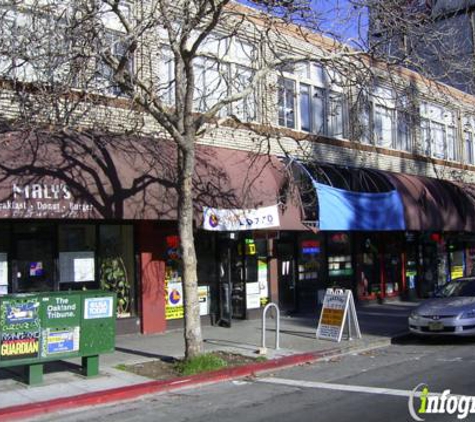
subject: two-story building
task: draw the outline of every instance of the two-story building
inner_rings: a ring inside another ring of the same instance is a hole
[[[327,38],[292,25],[277,26],[266,40],[259,36],[259,15],[230,32],[227,24],[217,25],[194,62],[196,114],[207,112],[217,102],[254,84],[250,95],[228,103],[207,125],[197,144],[195,179],[195,241],[198,257],[199,292],[203,319],[229,324],[231,319],[255,316],[270,299],[286,311],[315,311],[329,285],[351,288],[359,300],[422,297],[452,278],[472,272],[475,255],[475,205],[472,185],[475,180],[475,98],[402,68],[392,69]],[[3,123],[0,144],[0,294],[57,290],[103,288],[117,291],[119,324],[122,332],[140,330],[145,333],[159,332],[180,324],[184,313],[177,222],[177,149],[152,117],[134,107],[111,80],[112,74],[104,67],[80,74],[57,96],[37,90],[46,84],[44,68],[20,57],[2,57],[3,84],[0,99]],[[156,28],[154,41],[135,51],[133,70],[155,84],[165,107],[174,108],[175,58],[167,43],[167,32]],[[20,41],[32,18],[27,7],[8,11],[1,32]],[[111,52],[121,58],[123,35],[117,20],[106,25]],[[69,116],[68,124],[53,130],[55,113]],[[252,16],[256,10],[232,4],[242,16]],[[30,125],[17,124],[24,113],[31,113]],[[139,2],[130,2],[131,20]],[[267,70],[256,83],[254,76],[267,66]],[[35,28],[39,34],[44,27],[39,20]],[[58,74],[49,72],[53,85]]]

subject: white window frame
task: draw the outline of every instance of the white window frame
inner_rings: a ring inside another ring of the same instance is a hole
[[[216,103],[229,95],[237,94],[248,87],[257,66],[258,60],[257,56],[258,50],[250,41],[235,36],[231,37],[217,33],[210,35],[200,47],[199,52],[193,63],[195,76],[194,109],[198,112],[206,112]],[[174,103],[174,62],[170,49],[166,43],[166,34],[162,28],[159,32],[159,36],[164,42],[160,47],[158,66],[155,76],[158,80],[157,89],[161,100],[172,107]],[[225,106],[217,113],[221,117],[232,114],[242,121],[249,122],[258,120],[258,87],[254,91],[244,98]],[[215,66],[220,75],[219,84],[216,77]],[[218,96],[214,95],[218,92]]]
[[[402,151],[410,151],[412,143],[410,114],[407,110],[407,99],[402,93],[398,93],[393,89],[382,84],[376,84],[373,89],[370,95],[371,117],[371,123],[367,122],[372,126],[370,141],[380,147]],[[377,122],[382,121],[385,119],[386,125],[386,131],[383,127],[383,123],[380,128]]]
[[[169,106],[173,106],[175,101],[175,63],[172,51],[167,45],[161,45],[159,51],[159,60],[156,66],[152,65],[152,69],[155,73],[154,77],[155,85],[155,93],[163,102]]]
[[[464,157],[465,163],[471,165],[475,165],[475,116],[464,116],[462,120],[463,139],[464,147]]]
[[[103,94],[118,97],[125,95],[118,86],[114,83],[113,78],[112,69],[100,61],[97,64],[97,75],[96,82],[98,90]],[[111,37],[109,44],[113,55],[118,58],[122,57],[122,53],[121,50],[125,43],[119,38],[125,34],[120,32],[109,30],[105,33],[105,37]],[[130,64],[131,68],[129,70],[132,74],[133,72],[134,61],[132,57]]]
[[[195,76],[194,109],[199,112],[206,112],[215,104],[229,95],[229,65],[226,63],[218,62],[214,59],[202,57],[197,57],[193,63]],[[223,107],[217,115],[222,117],[229,113],[227,107]]]
[[[279,92],[277,100],[278,110],[278,125],[292,128],[304,132],[338,138],[345,138],[347,131],[348,114],[346,97],[341,86],[341,79],[337,72],[328,69],[316,63],[310,62],[297,63],[299,64],[285,66],[281,69],[278,82]],[[294,94],[295,98],[293,107],[295,124],[291,126],[284,122],[282,114],[283,107],[287,108],[287,115],[292,108],[285,104],[279,104],[284,97],[279,93],[283,89],[282,81],[292,81],[295,85]],[[302,96],[306,90],[309,100],[305,103],[309,105],[305,120],[303,116],[304,112]],[[310,124],[304,126],[304,120]],[[341,111],[335,114],[336,109]]]
[[[424,152],[428,156],[443,160],[456,161],[458,157],[458,150],[457,146],[458,138],[458,133],[456,123],[456,114],[455,110],[450,110],[438,104],[425,101],[420,105],[421,130]]]
[[[297,89],[295,80],[283,77],[279,78],[278,87],[278,121],[279,125],[288,128],[295,129],[297,121],[296,92]]]

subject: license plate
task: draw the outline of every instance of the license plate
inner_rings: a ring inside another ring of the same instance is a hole
[[[439,331],[443,330],[444,327],[443,323],[439,321],[434,321],[436,322],[430,322],[428,323],[428,327],[430,331]]]

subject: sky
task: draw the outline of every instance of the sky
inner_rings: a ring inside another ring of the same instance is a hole
[[[355,7],[356,1],[351,2],[347,0],[312,0],[312,8],[320,14],[322,18],[322,25],[329,34],[333,34],[341,40],[347,42],[355,43],[359,44],[366,41],[367,36],[368,22],[367,13],[365,9]]]
[[[312,12],[319,22],[318,27],[323,31],[325,35],[331,36],[351,45],[364,49],[367,38],[368,21],[366,9],[354,7],[358,4],[358,0],[310,0],[310,2]],[[305,5],[308,0],[275,0],[278,1],[287,1],[292,4],[297,4],[300,2]],[[243,3],[255,7],[255,3],[250,0],[237,0]],[[306,16],[298,18],[296,23],[302,23],[306,22]]]

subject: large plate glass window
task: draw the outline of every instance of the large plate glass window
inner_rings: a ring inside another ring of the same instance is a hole
[[[117,314],[118,318],[122,318],[131,316],[136,314],[135,291],[134,264],[133,243],[133,227],[130,225],[99,225],[99,275],[100,289],[109,290],[117,293]]]

